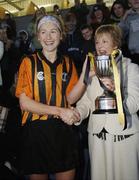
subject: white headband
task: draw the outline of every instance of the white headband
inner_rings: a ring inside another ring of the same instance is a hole
[[[44,24],[48,22],[52,22],[57,26],[60,31],[61,31],[61,27],[59,22],[54,16],[48,15],[46,16],[44,16],[39,22],[37,28],[38,31],[40,27],[43,23]]]

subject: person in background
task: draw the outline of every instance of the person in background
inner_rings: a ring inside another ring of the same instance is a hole
[[[36,49],[37,50],[42,48],[37,38],[36,37],[36,23],[39,18],[44,15],[45,15],[45,12],[40,9],[37,9],[35,12],[35,13],[32,19],[28,25],[27,30],[28,36],[29,34],[29,39],[31,39],[30,48],[32,51],[33,53]]]
[[[12,14],[6,13],[4,17],[4,19],[2,19],[1,27],[4,29],[5,28],[10,28],[11,30],[10,31],[10,35],[12,38],[12,40],[15,40],[16,36],[16,23],[14,19],[11,15]]]
[[[124,2],[120,0],[115,0],[117,1],[114,1],[113,5],[112,5],[110,14],[110,18],[112,22],[112,24],[119,24],[119,23],[123,17],[127,10],[127,7]],[[126,40],[126,38],[125,40],[123,36],[122,43],[122,47],[121,45],[122,52],[125,57],[129,57],[130,55],[130,53],[128,48],[128,44]]]
[[[128,0],[128,1],[130,4],[131,8],[128,10],[126,12],[119,24],[119,25],[123,32],[123,36],[124,40],[128,43],[128,48],[130,52],[129,56],[132,60],[135,63],[139,65],[139,33],[139,0]]]
[[[70,8],[69,11],[70,12],[75,14],[77,21],[77,28],[79,28],[79,30],[82,24],[86,24],[87,22],[87,15],[89,14],[89,10],[85,1],[81,1],[83,2],[81,4],[80,0],[75,0],[74,3],[75,1],[75,5]]]
[[[116,24],[120,22],[120,21],[124,15],[127,9],[124,3],[122,3],[124,2],[120,0],[116,0],[115,2],[114,0],[113,6],[112,4],[110,15],[110,19],[114,22],[112,23],[116,23]]]
[[[88,122],[88,117],[77,127],[80,135],[80,159],[81,163],[80,168],[78,171],[79,180],[89,180],[90,178],[90,164],[88,148],[88,134],[87,130]],[[93,30],[91,26],[87,24],[83,24],[80,29],[83,39],[81,43],[81,49],[82,53],[80,61],[80,67],[82,67],[85,60],[89,53],[95,53],[95,48],[94,37]],[[79,62],[78,65],[79,67]]]
[[[90,16],[88,24],[89,23],[91,25],[94,31],[94,34],[96,30],[100,25],[107,24],[111,24],[111,21],[108,15],[108,13],[106,13],[105,8],[106,7],[100,4],[96,4],[94,5],[93,5]]]
[[[9,27],[5,28],[7,29],[3,29],[2,34],[2,36],[4,44],[4,52],[3,56],[1,60],[1,71],[3,83],[3,88],[4,92],[9,92],[12,85],[14,83],[15,75],[18,70],[20,62],[21,55],[18,48],[15,45],[15,43],[12,36],[11,35],[11,28]]]
[[[66,37],[62,44],[61,42],[60,48],[63,53],[68,55],[71,59],[72,58],[75,64],[78,74],[79,76],[82,70],[83,61],[82,60],[82,53],[81,49],[82,41],[82,36],[80,30],[77,26],[77,21],[76,17],[74,13],[68,12],[65,16],[64,22],[66,29]]]
[[[27,31],[23,29],[22,31],[21,29],[18,33],[17,38],[15,43],[16,47],[18,47],[21,54],[21,57],[25,55],[28,55],[32,53],[31,49],[30,48],[30,41]]]
[[[2,33],[3,35],[2,31],[4,30],[0,29],[0,61],[1,61],[2,57],[4,53],[4,44],[2,38],[3,40]],[[1,66],[0,68],[0,89],[1,91],[2,81],[1,70]],[[1,63],[1,62],[0,62],[0,63]]]
[[[43,7],[40,7],[40,11],[41,11],[43,15],[47,15],[47,13],[45,7],[41,6]]]
[[[13,41],[8,35],[12,33],[6,33],[9,28],[9,27],[5,29],[0,29],[0,70],[2,73],[2,77],[0,72],[0,140],[1,144],[0,153],[0,179],[11,179],[9,180],[18,179],[22,179],[22,178],[18,176],[18,168],[17,157],[19,145],[18,142],[19,134],[17,134],[17,124],[21,122],[20,121],[19,113],[17,112],[18,104],[17,98],[11,94],[10,89],[12,85],[17,66],[19,59],[19,55],[18,57],[19,50],[14,47]],[[19,119],[19,121],[16,120]]]
[[[42,50],[35,53],[30,56],[24,57],[20,67],[16,90],[16,95],[19,99],[20,105],[22,112],[22,127],[21,154],[20,165],[21,163],[21,173],[28,175],[30,180],[48,180],[48,173],[55,173],[56,180],[74,180],[75,172],[78,162],[78,150],[77,135],[74,128],[71,124],[80,115],[70,106],[73,104],[79,99],[84,92],[86,87],[83,82],[86,64],[84,64],[82,73],[78,81],[76,69],[72,60],[66,56],[63,55],[58,49],[60,42],[63,38],[64,34],[64,28],[59,18],[52,15],[48,15],[39,19],[37,23],[37,36],[39,41],[42,46]]]
[[[80,30],[83,37],[82,48],[82,53],[83,59],[84,61],[86,56],[89,52],[93,53],[95,52],[95,48],[94,35],[93,31],[92,26],[88,25],[89,24],[85,24],[81,26]]]
[[[131,62],[131,60],[122,56],[120,52],[115,56],[114,60],[117,66],[120,77],[121,90],[122,98],[122,102],[124,110],[125,120],[123,123],[119,122],[119,117],[117,113],[108,113],[96,114],[92,113],[96,110],[96,98],[102,95],[104,90],[103,87],[105,86],[109,91],[114,92],[115,90],[115,83],[113,79],[105,77],[99,79],[97,75],[92,77],[89,82],[87,89],[83,96],[77,103],[76,109],[80,114],[80,122],[74,124],[79,125],[89,114],[88,132],[89,150],[91,166],[91,180],[139,180],[139,170],[138,166],[139,162],[139,117],[137,116],[137,112],[139,109],[139,66]],[[95,37],[95,41],[97,56],[101,56],[106,55],[110,56],[114,51],[121,52],[118,50],[120,47],[122,34],[119,27],[115,25],[102,25],[96,30]]]
[[[53,6],[53,13],[58,16],[61,14],[59,6],[56,4]]]

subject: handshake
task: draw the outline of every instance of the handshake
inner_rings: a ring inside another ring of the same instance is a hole
[[[77,109],[73,107],[69,107],[71,108],[60,108],[60,112],[59,116],[62,120],[63,121],[67,124],[70,125],[74,125],[72,124],[76,123],[80,121],[80,115]]]

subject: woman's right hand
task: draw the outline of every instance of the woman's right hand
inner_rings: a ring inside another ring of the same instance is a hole
[[[67,124],[70,125],[74,124],[74,123],[79,121],[80,119],[80,115],[78,111],[77,111],[72,107],[70,108],[61,108],[60,113],[60,117],[62,120],[63,121]]]

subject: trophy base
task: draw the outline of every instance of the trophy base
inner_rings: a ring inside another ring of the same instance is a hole
[[[113,114],[118,113],[117,109],[105,109],[107,110],[102,109],[98,109],[94,111],[93,114]]]

